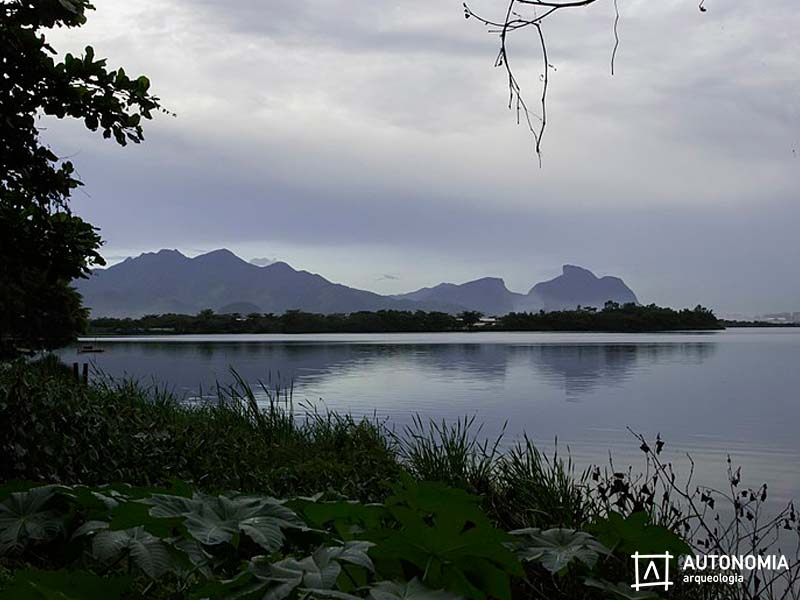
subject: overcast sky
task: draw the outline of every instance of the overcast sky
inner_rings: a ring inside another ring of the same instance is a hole
[[[168,247],[191,255],[226,246],[244,258],[278,259],[346,284],[389,294],[446,281],[460,282],[488,275],[501,276],[515,292],[558,274],[564,262],[623,277],[643,301],[679,306],[703,303],[727,314],[800,309],[800,186],[800,12],[796,0],[775,0],[768,5],[740,0],[706,0],[703,14],[694,0],[619,0],[621,44],[613,78],[609,70],[614,12],[611,0],[555,15],[546,24],[552,72],[542,169],[538,167],[530,135],[508,111],[503,71],[492,68],[498,40],[463,14],[460,0],[353,1],[341,0],[143,0],[136,2],[98,0],[85,28],[52,34],[57,50],[78,52],[86,43],[131,74],[148,74],[155,91],[178,117],[159,116],[147,125],[144,145],[121,149],[72,123],[48,122],[45,138],[60,155],[71,155],[87,185],[74,199],[77,212],[101,228],[108,259]],[[532,31],[512,38],[510,49],[522,84],[534,104],[542,66]],[[499,19],[505,7],[501,0],[479,0],[474,10]]]

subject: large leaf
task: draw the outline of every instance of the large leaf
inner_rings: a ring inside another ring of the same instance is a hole
[[[12,493],[21,492],[26,492],[33,488],[42,487],[41,483],[17,480],[13,480],[8,482],[0,484],[0,501],[6,500]]]
[[[49,572],[32,569],[16,571],[12,581],[0,594],[0,600],[119,600],[131,589],[132,583],[131,579],[127,577],[102,578],[92,573],[80,571],[72,572],[62,570]]]
[[[315,589],[305,588],[299,588],[300,593],[306,598],[330,599],[337,600],[363,600],[363,598],[352,594],[336,590]]]
[[[85,522],[74,531],[72,535],[73,540],[85,535],[93,535],[99,531],[108,529],[109,525],[107,521],[91,520]]]
[[[178,529],[182,527],[184,521],[181,517],[165,518],[154,517],[150,513],[150,507],[137,501],[126,501],[113,508],[109,514],[110,519],[109,530],[125,530],[137,527],[142,527],[151,534],[162,539],[173,537]]]
[[[190,570],[195,570],[207,578],[212,578],[213,574],[213,555],[205,550],[203,546],[196,539],[186,539],[182,538],[173,542],[173,547],[187,559],[190,566]]]
[[[584,564],[590,568],[593,567],[600,555],[608,554],[608,549],[586,532],[557,528],[546,530],[529,528],[512,531],[511,534],[520,538],[519,542],[515,543],[513,547],[520,559],[524,561],[534,561],[539,563],[551,573],[561,573],[571,562],[576,561]]]
[[[92,545],[92,552],[97,559],[108,564],[116,562],[124,554],[128,554],[131,561],[147,575],[152,578],[157,578],[170,570],[172,566],[172,561],[168,546],[162,541],[146,531],[142,526],[132,529],[119,531],[103,530],[95,535]]]
[[[331,559],[342,562],[346,562],[360,566],[371,571],[376,570],[367,552],[374,544],[370,542],[362,541],[347,541],[342,546],[334,547],[326,547],[325,550],[329,552]]]
[[[30,543],[44,542],[54,538],[64,531],[64,518],[62,514],[48,507],[60,490],[59,486],[42,486],[23,492],[15,492],[10,494],[7,499],[0,504],[0,556],[22,549]]]
[[[668,551],[676,560],[679,556],[691,554],[691,549],[685,541],[672,531],[663,527],[650,524],[648,514],[644,512],[634,513],[625,518],[615,512],[611,512],[606,518],[598,520],[589,527],[590,531],[607,547],[624,554],[630,554],[637,552],[644,554],[662,554]]]
[[[340,546],[328,547],[322,546],[311,555],[302,559],[288,558],[269,564],[264,557],[251,562],[251,570],[260,579],[267,583],[263,597],[264,600],[282,600],[287,597],[296,589],[300,590],[305,594],[328,597],[336,596],[343,598],[348,595],[334,590],[342,568],[339,562],[348,562],[371,569],[372,564],[365,551],[372,545],[366,542],[352,541]]]
[[[460,489],[433,482],[417,482],[407,476],[401,476],[402,485],[396,487],[394,495],[387,499],[386,504],[391,510],[397,507],[406,507],[415,513],[432,514],[442,523],[450,520],[461,523],[468,522],[478,525],[489,526],[491,522],[480,507],[480,498]]]
[[[516,556],[506,545],[515,539],[509,534],[494,527],[478,504],[479,499],[461,490],[456,490],[437,483],[420,483],[404,478],[403,483],[387,501],[386,505],[394,521],[378,531],[366,532],[363,537],[377,543],[370,552],[380,576],[389,579],[402,579],[415,575],[424,576],[425,583],[435,588],[442,588],[474,600],[484,600],[487,596],[501,600],[511,600],[510,575],[524,576],[524,572]]]
[[[621,600],[654,600],[659,598],[659,595],[649,590],[634,590],[630,585],[623,583],[612,583],[602,580],[598,580],[589,578],[584,581],[586,586],[597,588],[610,593],[615,598]]]
[[[241,572],[233,578],[225,580],[217,579],[211,579],[193,589],[190,597],[195,600],[210,600],[214,599],[237,600],[261,600],[264,596],[264,591],[267,587],[267,583],[257,578],[250,570]]]
[[[102,519],[107,518],[109,512],[122,502],[129,499],[113,490],[109,490],[97,491],[84,486],[73,486],[68,493],[69,497],[75,501],[92,519]]]
[[[383,521],[392,516],[384,506],[376,504],[363,504],[351,501],[323,502],[318,502],[312,499],[308,499],[304,501],[294,501],[310,524],[320,528],[332,525],[335,531],[341,539],[349,540],[365,531],[379,529]]]
[[[370,591],[370,597],[374,600],[460,600],[460,596],[444,590],[434,590],[423,585],[416,577],[406,583],[400,583],[388,581],[380,582],[374,585]]]
[[[167,518],[183,517],[195,511],[202,501],[205,496],[196,493],[193,497],[187,497],[162,494],[153,494],[152,496],[141,499],[142,503],[152,506],[149,511],[152,517]]]
[[[290,528],[304,528],[304,524],[293,511],[276,499],[243,496],[227,497],[196,494],[191,498],[166,495],[157,495],[141,501],[152,506],[150,513],[153,517],[169,518],[180,517],[184,519],[187,530],[199,542],[206,545],[229,543],[236,545],[236,538],[242,532],[268,552],[272,552],[280,548],[285,540],[283,530]]]

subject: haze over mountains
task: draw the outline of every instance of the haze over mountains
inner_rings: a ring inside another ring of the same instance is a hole
[[[509,291],[501,278],[488,277],[461,284],[444,283],[405,294],[386,296],[331,282],[319,275],[297,270],[280,261],[261,266],[244,261],[228,250],[220,249],[190,259],[176,250],[163,250],[130,258],[109,268],[96,270],[89,279],[74,282],[94,316],[137,317],[147,314],[170,313],[194,314],[209,307],[217,312],[258,313],[280,313],[294,309],[319,313],[346,313],[364,310],[434,310],[456,313],[466,310],[477,310],[487,315],[504,314],[513,311],[529,311],[571,309],[579,305],[601,307],[608,299],[619,303],[637,302],[635,294],[617,277],[596,277],[592,272],[577,266],[565,265],[561,275],[549,281],[538,283],[525,294]]]

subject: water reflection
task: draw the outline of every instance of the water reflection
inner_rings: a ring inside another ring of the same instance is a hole
[[[525,352],[533,368],[537,369],[543,380],[563,388],[568,399],[575,401],[599,387],[618,388],[636,371],[646,370],[668,361],[699,365],[716,351],[713,343],[692,343],[658,344],[549,345],[525,348]]]
[[[97,371],[116,378],[129,377],[142,381],[167,383],[177,391],[190,394],[230,383],[233,379],[230,370],[234,369],[247,381],[293,382],[297,389],[314,388],[333,380],[350,378],[358,373],[368,380],[371,374],[387,371],[412,371],[429,378],[466,381],[477,380],[490,384],[504,382],[512,371],[528,370],[536,380],[562,390],[568,399],[576,400],[601,388],[619,388],[636,372],[645,371],[666,363],[700,364],[716,351],[713,342],[598,344],[438,344],[235,342],[200,342],[188,343],[160,342],[104,343],[105,353],[90,356]],[[84,359],[69,349],[62,354],[66,361]]]

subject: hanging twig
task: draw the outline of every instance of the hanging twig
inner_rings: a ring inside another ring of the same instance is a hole
[[[620,42],[620,39],[618,33],[618,26],[620,18],[619,8],[618,4],[618,0],[614,0],[615,19],[614,20],[613,30],[615,41],[612,53],[611,60],[611,75],[613,76],[615,73],[615,63],[616,57]]]
[[[518,125],[524,120],[534,138],[537,157],[541,167],[542,151],[542,142],[547,122],[546,117],[546,105],[549,82],[549,71],[554,67],[550,64],[542,25],[545,19],[561,9],[589,6],[599,0],[573,0],[559,1],[537,0],[509,0],[504,20],[496,21],[475,14],[465,2],[464,13],[466,18],[472,17],[489,28],[488,32],[499,35],[500,46],[494,66],[506,69],[509,92],[508,108],[515,111]],[[507,45],[509,34],[530,27],[535,28],[541,47],[544,69],[541,79],[541,114],[536,114],[530,111],[523,96],[521,87],[510,65]],[[619,13],[616,0],[614,0],[616,15],[614,27],[615,43],[611,61],[612,75],[614,70],[614,63],[619,43],[617,32]],[[536,9],[544,9],[540,14]],[[534,127],[534,121],[539,122]]]

